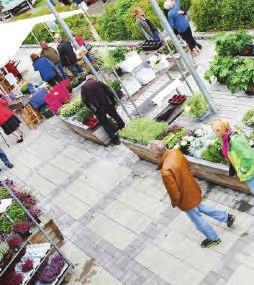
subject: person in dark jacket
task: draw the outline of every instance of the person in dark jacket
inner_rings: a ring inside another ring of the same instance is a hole
[[[140,7],[136,7],[135,10],[136,20],[136,24],[140,32],[146,40],[160,40],[160,38],[158,30],[156,26],[150,20],[146,18],[143,11]]]
[[[55,40],[58,45],[57,49],[59,54],[61,63],[63,66],[68,68],[73,75],[74,77],[78,77],[79,74],[83,72],[83,70],[81,66],[77,63],[77,57],[71,44],[69,41],[64,41],[61,36],[60,34],[55,34]]]
[[[59,75],[58,70],[54,64],[48,58],[44,57],[45,56],[40,57],[36,54],[32,53],[34,54],[31,54],[31,59],[33,63],[33,66],[34,70],[39,72],[42,80],[46,82],[51,86],[53,86],[58,83],[62,81],[62,77]]]
[[[202,202],[201,189],[191,173],[189,163],[180,150],[176,149],[167,150],[165,144],[161,141],[156,140],[149,143],[149,148],[154,157],[158,162],[158,169],[160,169],[163,182],[171,201],[172,207],[176,207],[187,214],[190,219],[197,228],[206,238],[201,244],[201,247],[206,248],[219,244],[221,241],[212,226],[210,226],[203,218],[203,214],[223,223],[226,223],[228,227],[232,227],[236,217],[226,211],[222,211],[213,207],[209,206]]]
[[[114,95],[109,88],[109,87],[102,82],[96,81],[93,75],[89,74],[86,78],[86,81],[81,90],[81,96],[82,100],[87,107],[96,115],[103,127],[114,144],[120,144],[119,137],[115,133],[112,128],[111,124],[107,116],[108,114],[117,124],[119,129],[124,128],[125,124],[124,122],[117,112],[115,108],[116,103]]]
[[[10,169],[14,167],[14,166],[9,160],[5,152],[0,148],[0,159],[6,167],[10,168]],[[1,167],[0,170],[1,172]]]
[[[194,38],[192,34],[192,32],[188,18],[188,17],[187,13],[180,8],[180,1],[178,0],[177,1],[173,0],[166,0],[164,4],[164,9],[169,10],[168,15],[168,21],[172,29],[177,31],[181,36],[183,40],[187,43],[193,55],[195,55],[199,54],[200,50],[202,47]]]

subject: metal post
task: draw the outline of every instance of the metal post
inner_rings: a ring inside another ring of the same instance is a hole
[[[186,53],[185,52],[180,43],[169,24],[167,20],[159,6],[156,0],[149,0],[164,29],[165,29],[167,33],[171,38],[182,58],[186,66],[189,70],[195,81],[201,92],[202,92],[206,99],[213,113],[217,113],[217,108],[213,100],[210,96],[208,91],[203,81],[198,74],[193,65],[189,60]]]
[[[64,21],[60,16],[50,1],[51,0],[46,0],[47,5],[64,31],[65,33],[68,37],[73,45],[77,50],[81,48],[79,46],[78,44],[74,38],[71,31],[70,30]],[[98,81],[101,81],[100,75],[97,72],[87,57],[84,54],[83,59],[88,66],[91,70],[94,75]],[[131,118],[127,110],[119,99],[116,93],[111,89],[114,93],[124,111],[128,117],[130,120]]]

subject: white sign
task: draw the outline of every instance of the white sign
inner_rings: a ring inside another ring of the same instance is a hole
[[[79,4],[81,5],[79,5],[82,10],[87,11],[88,11],[89,8],[88,8],[87,4],[83,1],[83,2]]]

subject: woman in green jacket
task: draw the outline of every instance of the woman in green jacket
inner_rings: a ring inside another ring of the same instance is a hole
[[[232,165],[236,172],[238,177],[239,177],[240,181],[245,182],[249,188],[252,194],[254,195],[254,149],[250,145],[246,137],[243,132],[239,131],[233,131],[228,121],[224,119],[217,119],[212,123],[212,127],[215,134],[221,139],[222,143],[222,152],[225,159],[229,161]]]

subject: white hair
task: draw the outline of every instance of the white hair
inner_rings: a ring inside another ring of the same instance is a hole
[[[164,9],[169,10],[173,7],[174,4],[175,3],[167,0],[165,1],[163,7],[164,5]]]
[[[159,155],[163,155],[163,154],[166,150],[167,149],[165,144],[162,141],[158,140],[154,140],[153,142],[152,140],[148,146],[150,150],[153,154]]]

